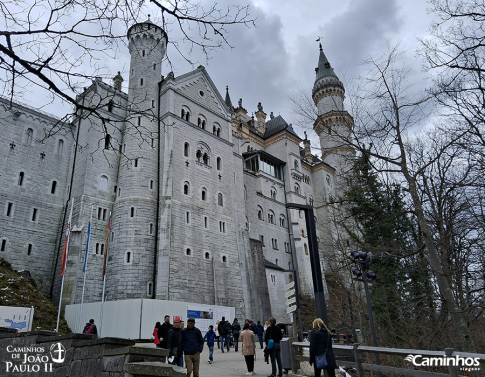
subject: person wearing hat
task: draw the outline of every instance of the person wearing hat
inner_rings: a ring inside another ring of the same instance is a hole
[[[187,328],[182,331],[182,337],[183,341],[185,358],[185,362],[187,370],[187,377],[190,377],[193,371],[193,377],[199,377],[200,354],[203,350],[204,342],[203,338],[199,329],[195,327],[195,319],[191,317],[187,321]]]
[[[168,331],[167,339],[167,348],[169,351],[169,356],[173,356],[174,358],[171,364],[176,365],[182,368],[184,364],[183,355],[183,341],[182,330],[180,327],[181,322],[181,318],[177,316],[174,319],[174,327]]]

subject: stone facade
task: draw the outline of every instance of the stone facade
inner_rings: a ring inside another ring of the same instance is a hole
[[[326,202],[342,188],[339,176],[349,164],[342,152],[351,157],[352,151],[340,145],[333,132],[347,132],[351,118],[343,109],[344,89],[322,52],[313,93],[319,116],[314,128],[319,136],[325,159],[312,155],[309,139],[303,140],[281,116],[267,116],[259,102],[255,119],[248,117],[240,99],[237,107],[233,106],[227,90],[224,100],[203,66],[176,78],[172,73],[161,77],[161,63],[166,47],[166,34],[161,28],[148,21],[132,26],[128,32],[131,60],[128,94],[120,90],[121,75],[116,75],[114,87],[97,78],[78,99],[80,104],[96,107],[96,115],[80,109],[70,124],[19,103],[0,99],[1,125],[5,137],[0,142],[0,153],[2,157],[0,197],[4,206],[0,224],[1,254],[16,268],[30,270],[44,292],[59,298],[61,252],[70,199],[74,198],[71,236],[63,296],[63,304],[80,302],[88,223],[92,212],[92,223],[85,293],[85,302],[100,301],[102,293],[101,269],[105,252],[109,250],[106,280],[106,299],[154,298],[236,307],[236,317],[263,320],[272,313],[280,322],[288,322],[283,286],[293,279],[292,273],[284,270],[298,270],[301,293],[313,295],[313,288],[305,220],[300,211],[287,209],[286,203],[308,204],[315,207],[320,252],[324,267],[332,263],[336,233],[331,224],[333,214]],[[112,223],[108,240],[106,236],[109,219]]]

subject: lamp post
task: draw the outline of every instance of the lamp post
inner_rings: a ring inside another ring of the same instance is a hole
[[[369,280],[374,281],[376,278],[376,274],[371,270],[368,269],[372,263],[372,253],[368,252],[363,252],[351,251],[351,256],[352,260],[360,265],[360,269],[356,267],[352,268],[352,273],[356,276],[354,280],[364,283],[364,287],[366,295],[367,306],[368,312],[371,331],[372,341],[374,347],[378,347],[372,308],[368,282]],[[380,357],[377,352],[375,355],[376,364],[380,366]],[[381,372],[378,372],[379,377],[382,376]]]

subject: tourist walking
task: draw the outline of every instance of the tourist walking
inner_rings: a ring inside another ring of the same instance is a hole
[[[218,330],[218,328],[220,321],[219,319],[216,323],[215,329],[214,330],[216,335],[215,340],[216,340],[218,345],[218,349],[220,349],[220,336]]]
[[[193,377],[199,377],[200,355],[203,349],[204,342],[203,338],[199,329],[195,327],[195,319],[190,317],[187,321],[187,328],[182,331],[182,336],[184,348],[185,360],[186,367],[187,371],[187,377],[190,377],[193,371]]]
[[[211,365],[213,361],[214,341],[215,337],[215,333],[213,329],[213,325],[210,325],[209,327],[209,331],[207,331],[203,339],[205,341],[207,338],[207,344],[209,351],[209,356],[208,361]]]
[[[229,349],[230,351],[229,342],[230,331],[231,326],[229,322],[225,321],[225,317],[222,317],[222,320],[219,322],[218,326],[218,330],[221,343],[221,349],[223,354],[224,352],[224,343],[226,343],[226,348],[229,353]]]
[[[161,325],[159,321],[157,321],[154,330],[152,334],[154,337],[154,344],[155,344],[157,348],[161,348],[160,343],[160,339],[158,333],[158,331]]]
[[[256,334],[258,337],[260,345],[260,348],[263,349],[263,342],[264,328],[261,324],[259,320],[257,321],[256,330]]]
[[[313,322],[313,329],[310,334],[310,365],[314,367],[314,373],[315,377],[320,377],[322,369],[326,369],[328,373],[329,377],[335,377],[335,368],[337,367],[332,347],[331,334],[327,327],[320,318],[316,318]],[[324,354],[326,355],[327,367],[323,368],[317,368],[316,357]]]
[[[182,330],[180,327],[181,320],[180,317],[174,317],[174,324],[173,328],[169,330],[167,337],[167,347],[169,351],[169,356],[173,356],[173,360],[169,364],[180,366],[178,367],[183,367],[184,363],[183,356],[183,339]]]
[[[167,347],[167,338],[169,330],[173,328],[173,326],[170,322],[170,317],[171,316],[167,315],[164,318],[164,322],[160,327],[158,331],[158,335],[160,339],[160,347],[166,349]]]
[[[232,324],[232,333],[233,341],[235,349],[235,352],[238,352],[238,344],[240,333],[241,327],[239,323],[237,318],[234,318],[234,320]]]
[[[254,371],[255,351],[255,345],[254,347],[255,337],[254,332],[249,329],[249,324],[246,323],[243,328],[243,330],[240,335],[241,340],[242,344],[242,353],[245,358],[246,363],[248,371],[245,375],[253,375]]]
[[[282,340],[282,333],[280,328],[276,324],[276,320],[274,317],[270,317],[269,320],[270,325],[267,329],[265,335],[265,341],[268,346],[269,341],[273,339],[273,347],[269,351],[271,361],[272,369],[272,374],[267,377],[282,377],[282,369],[280,341]],[[278,368],[278,375],[276,373]]]

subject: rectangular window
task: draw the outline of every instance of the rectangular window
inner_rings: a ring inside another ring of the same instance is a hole
[[[122,144],[119,144],[119,151],[121,154],[122,150]]]
[[[155,108],[155,100],[152,99],[151,101],[152,105],[152,108]]]
[[[38,210],[37,208],[33,208],[32,215],[32,220],[33,222],[37,221]]]
[[[264,240],[264,236],[262,235],[260,235],[260,240],[263,248],[264,246],[265,248]]]
[[[206,216],[204,216],[204,228],[208,228],[208,217]]]
[[[186,211],[186,223],[189,224],[190,222],[190,212]]]
[[[30,255],[31,255],[32,249],[32,244],[28,244],[28,249],[27,254]]]
[[[102,213],[103,209],[100,207],[98,207],[98,212],[97,219],[100,220],[102,219]]]
[[[141,117],[138,117],[138,126],[141,126]]]
[[[225,233],[226,232],[225,227],[225,222],[221,221],[219,221],[220,231],[221,233]]]
[[[149,185],[150,189],[153,189],[153,180],[150,180],[150,184]]]
[[[106,245],[102,244],[101,245],[101,255],[104,255],[104,246]]]
[[[8,204],[7,202],[7,207],[6,216],[11,217],[13,214],[13,203],[9,202]]]
[[[0,252],[1,251],[5,251],[6,247],[6,239],[2,239],[1,246]]]
[[[115,195],[117,191],[117,187],[115,184],[114,189],[114,190]]]
[[[151,146],[152,148],[155,147],[155,139],[153,138],[151,138]]]
[[[149,234],[152,235],[153,233],[153,223],[150,223],[149,226]]]
[[[121,188],[118,188],[118,197],[122,196],[121,195]]]
[[[134,161],[134,166],[135,168],[138,167],[138,159],[137,157]]]
[[[103,213],[102,220],[105,221],[106,221],[107,209],[103,209]]]
[[[126,153],[126,144],[123,144],[123,153]]]

